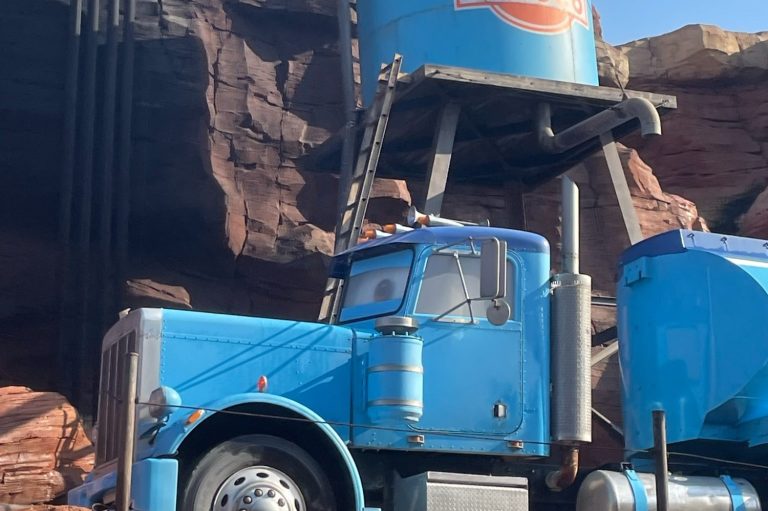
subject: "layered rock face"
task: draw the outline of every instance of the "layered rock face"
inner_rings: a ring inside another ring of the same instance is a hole
[[[23,387],[0,387],[0,504],[13,504],[18,505],[44,503],[62,495],[71,487],[81,484],[93,467],[94,457],[92,445],[86,436],[78,412],[61,396],[54,393],[33,392]]]
[[[602,70],[608,83],[616,83],[614,76],[618,75],[622,84],[630,88],[675,94],[680,108],[665,119],[665,136],[650,143],[634,140],[628,141],[654,169],[663,188],[668,192],[681,194],[694,201],[713,229],[720,232],[742,234],[755,237],[768,237],[764,222],[765,199],[757,199],[768,188],[768,92],[763,85],[768,72],[768,33],[749,34],[731,33],[712,26],[691,25],[666,35],[633,42],[617,48],[607,48],[601,55]],[[614,63],[616,73],[610,73]]]
[[[145,256],[133,273],[146,272],[144,283],[131,283],[129,305],[143,305],[148,298],[161,305],[164,294],[156,289],[174,287],[167,302],[171,306],[279,317],[315,319],[329,256],[333,253],[337,177],[313,172],[302,163],[306,154],[337,132],[343,122],[334,1],[276,2],[201,0],[192,2],[166,1],[162,27],[153,19],[144,19],[142,37],[161,51],[144,49],[139,59],[155,77],[155,83],[140,86],[139,118],[147,136],[141,138],[146,158],[142,166],[147,173],[137,193],[147,197],[137,209],[140,236],[135,251]],[[409,198],[404,187],[382,181],[373,194],[381,208],[406,207]],[[181,95],[178,89],[180,77],[184,83]]]

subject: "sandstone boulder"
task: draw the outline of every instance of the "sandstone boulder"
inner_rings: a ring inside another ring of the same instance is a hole
[[[10,504],[32,504],[48,502],[63,494],[69,489],[82,483],[85,476],[92,470],[94,462],[92,445],[86,435],[78,413],[61,395],[48,392],[35,392],[23,387],[0,387],[0,502]]]
[[[150,279],[137,279],[126,282],[126,302],[129,307],[136,305],[144,307],[159,307],[181,309],[191,309],[190,296],[188,291],[183,286],[165,284],[156,282]]]

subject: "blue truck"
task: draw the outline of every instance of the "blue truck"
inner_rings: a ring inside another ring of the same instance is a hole
[[[639,129],[644,136],[661,135],[660,113],[676,108],[675,97],[439,65],[426,65],[402,77],[397,56],[368,113],[345,208],[340,219],[322,323],[157,309],[132,310],[108,331],[102,345],[95,471],[69,494],[69,503],[99,510],[119,509],[117,491],[125,422],[136,422],[128,437],[136,443],[127,460],[132,470],[130,508],[139,511],[497,511],[574,509],[578,511],[757,511],[766,495],[768,467],[762,464],[768,432],[768,326],[768,242],[678,229],[643,241],[614,139]],[[590,277],[579,272],[579,203],[577,186],[564,174],[598,150],[603,150],[632,245],[618,262],[617,311],[626,464],[580,471],[579,448],[591,442],[592,291]],[[490,227],[440,217],[449,172],[456,179],[500,186],[509,191],[509,202],[521,202],[525,191],[562,176],[561,260],[553,261],[547,239],[524,229]],[[412,179],[430,161],[421,214],[414,210],[408,222],[358,244],[374,175]],[[125,417],[126,354],[139,354],[136,413]],[[666,414],[671,476],[652,457],[668,444],[654,440],[652,415]],[[471,12],[480,20],[484,10],[458,8],[450,13]],[[406,2],[379,2],[379,6],[405,6]]]
[[[408,494],[445,498],[413,487],[418,482],[444,490],[455,499],[470,494],[478,509],[526,509],[528,482],[519,478],[549,454],[551,440],[550,309],[552,290],[549,244],[542,236],[513,230],[471,226],[424,228],[362,244],[334,259],[332,273],[349,279],[338,325],[333,325],[156,309],[134,310],[111,329],[104,339],[96,469],[85,484],[69,493],[72,505],[108,504],[115,485],[115,464],[118,448],[118,401],[103,397],[120,394],[122,355],[133,350],[140,354],[139,406],[133,484],[133,508],[140,510],[362,510],[371,505],[394,510],[441,509],[407,499]],[[627,448],[640,455],[652,446],[650,414],[656,407],[668,412],[670,444],[683,443],[694,454],[696,442],[719,442],[736,455],[765,444],[768,340],[768,243],[702,232],[672,231],[633,246],[623,257],[617,294]],[[672,479],[683,509],[761,509],[755,488],[743,479],[723,481],[715,476]],[[626,473],[602,471],[590,474],[580,489],[580,509],[637,509]],[[503,289],[480,289],[491,282],[504,283]],[[468,477],[452,483],[446,472]],[[713,473],[728,466],[710,466]],[[654,497],[648,480],[648,500]]]

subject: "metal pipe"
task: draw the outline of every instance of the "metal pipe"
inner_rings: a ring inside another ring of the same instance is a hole
[[[589,330],[591,323],[591,280],[586,276],[579,275],[580,265],[580,203],[578,186],[569,176],[563,175],[561,179],[562,215],[562,269],[560,287],[554,290],[553,313],[553,387],[554,395],[553,402],[557,408],[553,409],[553,438],[571,443],[578,441],[591,441],[591,378]],[[575,482],[579,469],[579,448],[570,445],[564,453],[561,468],[546,475],[545,483],[553,491],[561,491],[569,487]]]
[[[85,64],[83,78],[83,100],[82,113],[83,117],[82,128],[80,132],[80,156],[82,160],[79,166],[82,172],[81,179],[82,192],[81,203],[81,213],[79,218],[78,241],[83,245],[87,245],[90,241],[92,197],[92,185],[94,154],[95,122],[96,104],[96,68],[97,62],[100,0],[88,0],[88,7],[86,29],[86,39]]]
[[[60,191],[59,218],[59,241],[61,245],[57,273],[59,292],[59,335],[57,351],[57,364],[58,372],[61,376],[63,389],[70,399],[74,398],[68,358],[72,328],[70,319],[73,313],[73,293],[71,287],[71,276],[70,265],[72,256],[71,237],[75,161],[77,138],[77,106],[83,0],[71,0],[69,15],[69,37],[65,83],[62,169]]]
[[[118,196],[116,231],[117,267],[118,282],[124,282],[126,271],[129,231],[130,203],[130,181],[132,138],[132,118],[134,63],[134,39],[136,8],[136,0],[124,0],[123,33],[124,44],[121,69],[120,119],[119,128],[118,164],[117,188],[120,192]]]
[[[568,447],[564,453],[560,469],[551,472],[547,474],[545,481],[549,489],[553,491],[561,491],[566,489],[574,483],[578,474],[579,468],[579,449],[575,447]]]
[[[575,182],[568,175],[563,175],[561,179],[562,201],[562,273],[578,274],[580,269],[580,221],[579,198],[579,189]]]
[[[78,345],[79,362],[74,372],[74,384],[79,406],[84,406],[85,390],[83,384],[84,375],[92,370],[91,353],[89,342],[92,338],[89,317],[90,266],[91,224],[93,192],[93,176],[96,100],[96,76],[100,6],[98,0],[89,0],[86,21],[86,41],[83,80],[82,122],[79,133],[80,177],[81,188],[80,207],[77,238],[78,248],[78,261],[79,311],[78,320],[79,324],[77,341]]]
[[[557,134],[553,130],[551,124],[551,106],[547,103],[539,104],[537,125],[538,139],[541,147],[546,151],[552,153],[562,153],[614,129],[634,119],[639,119],[642,137],[658,136],[662,133],[660,117],[654,105],[648,100],[644,98],[630,98]]]
[[[134,453],[136,409],[138,378],[138,353],[132,352],[125,355],[125,373],[127,378],[123,398],[123,416],[120,422],[122,426],[121,439],[117,470],[116,501],[117,511],[131,511],[131,484]]]
[[[119,0],[109,0],[107,27],[107,39],[104,76],[103,115],[102,132],[102,145],[98,167],[98,172],[101,178],[101,204],[102,208],[99,225],[101,254],[108,254],[111,244],[112,206],[112,185],[113,181],[115,110],[116,106],[118,32],[120,25]]]
[[[108,0],[107,27],[107,37],[104,72],[101,134],[101,143],[96,170],[96,175],[99,180],[100,209],[99,214],[99,272],[98,285],[101,295],[97,301],[96,321],[98,325],[98,335],[102,334],[108,325],[109,319],[108,315],[115,307],[115,283],[110,279],[112,255],[111,255],[113,208],[114,139],[116,96],[118,32],[120,27],[120,19],[119,0]],[[98,405],[98,379],[93,379],[93,399],[92,406],[95,410]],[[94,367],[99,365],[99,350],[94,350]]]
[[[353,64],[350,4],[349,0],[338,0],[338,16],[339,48],[341,63],[341,74],[343,98],[343,106],[345,113],[344,137],[342,146],[337,210],[340,218],[347,201],[346,197],[351,182],[355,155],[355,133],[357,122],[354,70]]]
[[[653,410],[653,417],[654,450],[655,464],[656,468],[655,473],[656,487],[657,511],[668,511],[669,505],[669,479],[666,434],[666,419],[664,410]]]
[[[67,68],[65,80],[65,96],[64,113],[62,170],[59,221],[60,219],[60,229],[59,234],[61,243],[68,244],[70,240],[71,227],[73,180],[76,150],[77,106],[80,44],[83,0],[71,0],[69,18],[69,41],[67,59]]]

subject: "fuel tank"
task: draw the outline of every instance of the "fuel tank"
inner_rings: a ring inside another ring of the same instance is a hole
[[[709,477],[695,477],[669,476],[669,511],[730,511],[735,508],[744,511],[757,511],[761,509],[757,492],[750,483],[742,479],[724,479]],[[641,509],[656,511],[656,495],[655,478],[653,474],[636,473],[638,491],[644,491],[646,507],[639,506],[627,473],[608,471],[596,471],[587,476],[579,490],[576,511],[635,511]]]

